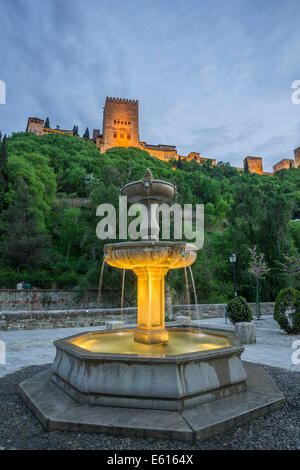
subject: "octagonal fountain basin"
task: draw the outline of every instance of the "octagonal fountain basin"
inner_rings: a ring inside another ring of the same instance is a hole
[[[207,328],[203,331],[196,327],[174,327],[167,328],[169,335],[169,343],[165,345],[146,345],[134,341],[134,330],[130,329],[111,332],[102,331],[80,334],[54,342],[57,352],[52,368],[53,372],[51,380],[79,403],[95,405],[136,408],[178,410],[195,406],[219,398],[243,391],[246,387],[246,374],[240,358],[243,348],[234,333]]]

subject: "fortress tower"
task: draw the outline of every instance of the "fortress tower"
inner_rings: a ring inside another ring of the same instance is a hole
[[[300,147],[299,147],[294,150],[295,168],[296,167],[297,169],[300,165]]]
[[[106,99],[103,116],[103,141],[104,143],[101,149],[101,152],[105,152],[109,148],[119,146],[124,147],[128,147],[132,146],[136,147],[140,147],[139,140],[139,135],[138,100],[131,100],[107,97]]]
[[[26,130],[26,132],[31,132],[36,134],[37,135],[43,135],[43,132],[44,120],[38,118],[30,117],[29,116]]]
[[[245,171],[247,170],[251,173],[263,174],[263,170],[262,159],[261,157],[257,157],[249,156],[245,158],[243,162]]]

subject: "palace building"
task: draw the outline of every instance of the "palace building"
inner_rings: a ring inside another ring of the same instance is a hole
[[[210,161],[212,165],[216,165],[216,159],[201,157],[199,152],[191,152],[186,156],[178,154],[177,149],[175,145],[162,145],[164,144],[154,145],[140,140],[139,129],[139,104],[137,100],[107,97],[104,108],[103,115],[102,134],[99,129],[94,129],[92,137],[90,140],[94,142],[100,153],[104,153],[107,149],[115,147],[137,147],[148,152],[152,156],[162,160],[167,161],[172,158],[178,160],[179,156],[184,160],[194,160],[200,163],[206,161]],[[44,122],[42,119],[29,117],[27,125],[26,132],[32,132],[38,135],[43,135],[47,133],[59,133],[72,135],[72,131],[62,129],[58,126],[54,129],[44,127]]]
[[[212,165],[216,165],[216,160],[212,158],[208,158],[204,157],[197,152],[191,152],[187,155],[180,155],[175,145],[155,144],[150,144],[140,139],[139,128],[139,101],[129,99],[106,97],[105,105],[103,109],[102,134],[99,128],[93,130],[92,138],[84,140],[93,141],[100,153],[104,153],[108,149],[115,147],[137,147],[148,152],[152,156],[161,160],[167,161],[171,159],[178,160],[180,156],[182,161],[189,161],[193,160],[199,163],[208,162]],[[243,169],[237,168],[238,170],[253,173],[272,176],[277,171],[284,168],[298,167],[300,164],[300,147],[294,150],[294,155],[295,161],[291,159],[285,158],[273,166],[273,173],[264,172],[262,158],[251,156],[246,157],[243,162]],[[45,127],[43,119],[29,117],[26,129],[26,132],[32,132],[38,135],[43,135],[49,133],[55,133],[72,135],[74,131],[61,129],[59,125],[54,129]]]

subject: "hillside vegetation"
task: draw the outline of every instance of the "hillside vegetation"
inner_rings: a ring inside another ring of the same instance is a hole
[[[77,288],[80,295],[85,289],[98,287],[104,242],[96,237],[95,229],[99,220],[96,216],[96,206],[102,203],[112,203],[117,207],[121,187],[128,182],[142,178],[146,168],[150,168],[154,178],[164,179],[176,185],[178,190],[178,203],[205,204],[205,243],[193,268],[199,302],[225,302],[233,296],[233,284],[231,266],[228,260],[229,253],[233,251],[238,255],[237,272],[238,292],[249,301],[255,300],[255,282],[248,271],[249,249],[256,245],[259,252],[264,254],[270,270],[261,284],[261,300],[268,301],[273,300],[280,289],[287,285],[287,280],[280,267],[285,255],[298,256],[300,249],[300,223],[290,220],[300,218],[300,169],[281,170],[273,177],[250,174],[242,174],[222,161],[215,167],[189,162],[174,170],[174,162],[163,162],[152,157],[147,152],[134,148],[114,148],[101,155],[92,143],[67,135],[53,135],[38,136],[28,133],[18,133],[0,141],[0,202],[1,216],[0,233],[1,239],[0,288],[15,288],[16,281],[25,280],[37,287]],[[178,301],[184,301],[184,270],[174,270],[167,275],[167,282]],[[121,271],[106,267],[104,283],[106,289],[119,289],[121,284]],[[68,198],[89,198],[90,204],[80,207],[68,205]],[[127,292],[135,292],[135,276],[131,272],[126,279]]]

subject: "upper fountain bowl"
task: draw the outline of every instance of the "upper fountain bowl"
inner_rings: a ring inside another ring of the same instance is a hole
[[[127,196],[129,204],[142,203],[146,201],[151,202],[163,203],[167,203],[174,199],[176,192],[176,187],[172,184],[168,182],[160,180],[153,180],[151,171],[147,169],[143,180],[141,180],[129,183],[122,188],[121,192],[122,196]]]
[[[111,266],[123,269],[133,269],[141,267],[156,267],[171,269],[176,269],[186,267],[194,263],[197,256],[197,248],[195,245],[183,242],[157,241],[145,241],[127,242],[105,245],[104,250],[106,257],[106,262]]]

